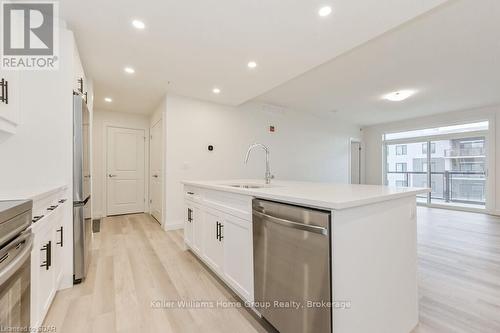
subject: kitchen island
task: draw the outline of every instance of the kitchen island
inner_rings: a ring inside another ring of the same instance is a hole
[[[333,184],[283,181],[274,181],[270,184],[255,180],[224,180],[220,181],[184,181],[185,195],[185,244],[196,255],[250,306],[260,314],[259,308],[262,304],[255,303],[254,239],[255,207],[252,214],[252,202],[256,199],[291,205],[330,214],[330,225],[327,234],[329,241],[329,264],[332,307],[331,330],[336,333],[378,332],[391,333],[410,333],[418,323],[416,224],[416,195],[429,192],[424,188],[394,188],[382,186]],[[309,265],[302,263],[297,269],[308,270]]]

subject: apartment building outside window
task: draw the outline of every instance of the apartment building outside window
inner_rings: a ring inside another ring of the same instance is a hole
[[[430,194],[421,196],[417,199],[420,203],[430,205],[435,204],[484,209],[487,201],[487,146],[488,122],[477,123],[444,127],[436,129],[426,129],[415,131],[385,134],[384,138],[385,156],[385,183],[390,186],[429,187],[433,190]]]

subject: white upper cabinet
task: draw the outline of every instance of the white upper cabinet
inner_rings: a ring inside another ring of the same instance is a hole
[[[18,123],[19,125],[20,101],[20,88],[19,90],[20,75],[20,71],[12,71],[0,70],[0,132],[15,133]]]

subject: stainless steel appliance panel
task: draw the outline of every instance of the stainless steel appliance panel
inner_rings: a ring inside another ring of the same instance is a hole
[[[29,231],[22,234],[0,249],[0,327],[7,331],[28,331],[30,324],[30,296],[31,291],[30,286],[31,279],[30,272],[31,265],[32,233]]]
[[[0,247],[6,242],[14,238],[31,224],[31,218],[32,200],[10,200],[8,201],[0,201]]]
[[[331,216],[328,212],[262,200],[254,199],[253,204],[254,273],[255,293],[255,301],[272,305],[268,308],[259,308],[261,315],[279,331],[288,333],[325,332],[331,333],[332,325],[331,300],[332,302],[331,283],[330,230]],[[316,302],[312,307],[310,302]],[[279,304],[274,302],[284,302]]]
[[[89,172],[90,161],[90,115],[84,99],[81,94],[75,93],[73,97],[74,130],[73,182],[73,225],[74,247],[74,282],[79,283],[85,278],[88,266],[90,256],[91,226],[90,171]]]

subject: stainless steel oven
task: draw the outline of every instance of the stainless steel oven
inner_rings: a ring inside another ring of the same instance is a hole
[[[31,231],[27,229],[31,222],[31,209],[32,205],[31,201],[0,201],[0,316],[0,332],[20,332],[29,331],[30,321],[30,295],[31,291],[30,287],[31,251],[33,239]]]

